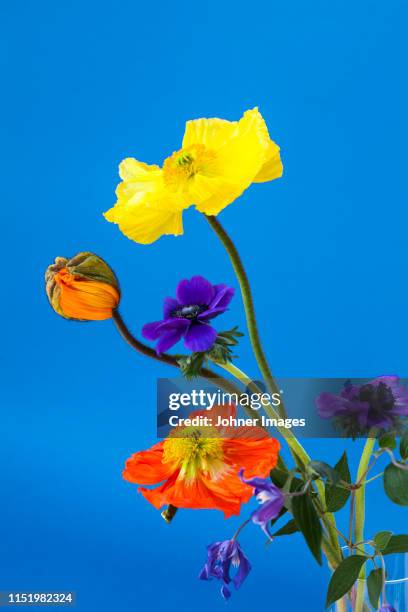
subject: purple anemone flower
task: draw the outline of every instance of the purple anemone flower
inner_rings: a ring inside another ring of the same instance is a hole
[[[260,525],[262,529],[266,534],[268,538],[272,541],[272,536],[269,530],[269,522],[277,517],[280,513],[284,504],[285,497],[281,490],[268,479],[260,478],[245,479],[243,476],[243,470],[240,469],[239,476],[244,483],[254,488],[254,494],[257,500],[260,504],[260,508],[256,510],[251,514],[251,518],[254,524]]]
[[[201,276],[195,276],[188,280],[182,280],[178,285],[176,291],[176,298],[168,297],[164,300],[163,313],[163,320],[146,324],[142,329],[143,337],[153,341],[158,340],[155,351],[159,354],[169,349],[183,337],[185,346],[193,352],[202,352],[210,350],[216,341],[217,331],[207,322],[215,317],[225,312],[234,294],[234,289],[224,284],[213,285]]]
[[[251,566],[249,561],[243,552],[239,544],[236,540],[228,540],[220,542],[215,542],[207,547],[207,560],[198,577],[203,580],[209,580],[216,578],[222,582],[221,593],[225,600],[230,598],[231,592],[228,585],[232,582],[237,590],[239,589],[251,570]],[[235,575],[231,578],[230,574],[231,566],[237,569]]]
[[[373,428],[383,431],[394,429],[399,430],[408,415],[408,391],[406,387],[400,384],[397,376],[381,376],[363,385],[357,386],[347,382],[340,394],[336,394],[324,392],[319,395],[316,400],[317,410],[320,417],[326,419],[332,418],[337,426],[354,436],[363,435]]]
[[[392,605],[388,604],[384,604],[379,608],[378,612],[396,612],[395,608]]]

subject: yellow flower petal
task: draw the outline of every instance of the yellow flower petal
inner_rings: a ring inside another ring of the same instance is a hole
[[[216,118],[207,119],[204,118],[200,119],[187,121],[185,133],[183,140],[182,147],[187,148],[192,145],[199,144],[205,145],[208,149],[215,150],[224,145],[232,136],[237,127],[238,122],[232,122]]]
[[[238,122],[231,122],[215,118],[187,121],[182,148],[167,158],[162,169],[155,165],[149,165],[131,158],[125,159],[120,166],[120,175],[123,180],[116,190],[118,200],[115,206],[103,214],[107,220],[118,224],[122,232],[131,239],[145,244],[153,242],[164,234],[182,234],[182,210],[194,203],[199,211],[209,215],[215,215],[242,194],[252,182],[265,182],[281,176],[282,166],[279,155],[279,147],[271,140],[265,122],[256,107],[246,112]]]
[[[189,190],[198,210],[208,215],[216,215],[226,206],[242,194],[252,182],[270,180],[280,175],[282,171],[279,155],[279,148],[271,140],[265,123],[257,108],[246,112],[240,121],[228,133],[228,137],[215,152],[215,160],[205,171],[194,176],[191,180]],[[224,128],[209,125],[207,131],[200,125],[200,134],[207,136],[210,132],[213,142],[218,142],[217,138],[212,134],[216,131],[221,133]],[[197,126],[196,133],[199,131]]]
[[[117,223],[122,233],[130,239],[142,244],[149,244],[155,241],[162,236],[167,234],[180,235],[183,233],[182,217],[182,211],[170,210],[146,203],[142,203],[131,207],[121,206],[117,206],[111,209],[105,214],[105,218],[110,221]]]
[[[182,210],[190,204],[186,201],[186,196],[172,191],[166,187],[163,181],[163,171],[157,166],[150,166],[129,157],[120,164],[120,174],[124,181],[118,185],[116,192],[118,199],[114,207],[104,213],[104,217],[109,221],[117,224],[122,232],[129,238],[139,243],[146,244],[152,243],[164,234],[182,235]]]
[[[254,179],[254,182],[258,183],[270,181],[281,177],[283,173],[283,165],[280,156],[280,150],[278,145],[272,141],[270,141],[270,151],[269,158],[265,162],[261,169]]]
[[[155,165],[149,165],[143,162],[141,162],[133,158],[126,158],[120,163],[119,168],[119,174],[123,181],[134,180],[141,180],[144,176],[146,181],[150,172],[155,172],[160,171],[159,166]]]

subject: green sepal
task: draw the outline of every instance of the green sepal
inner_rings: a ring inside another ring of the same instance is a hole
[[[396,438],[395,433],[392,432],[388,432],[381,436],[379,440],[379,447],[382,448],[387,448],[391,450],[395,449],[397,444],[396,442]]]
[[[178,364],[182,373],[188,380],[199,376],[202,369],[208,361],[211,361],[223,364],[230,362],[234,357],[231,347],[236,346],[238,342],[237,338],[244,336],[236,326],[230,330],[219,332],[213,346],[210,350],[202,352],[195,352],[188,355],[182,355],[176,356]]]

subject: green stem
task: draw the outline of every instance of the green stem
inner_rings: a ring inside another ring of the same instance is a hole
[[[354,536],[355,542],[364,542],[365,506],[365,498],[366,476],[376,440],[375,438],[367,438],[360,461],[357,474],[357,481],[360,485],[355,494],[355,517]],[[355,605],[355,612],[362,612],[364,600],[365,582],[365,568],[363,567],[360,573],[357,583],[357,589]]]
[[[179,364],[176,357],[167,353],[157,354],[156,351],[139,340],[131,333],[118,310],[114,310],[113,313],[112,318],[122,338],[134,349],[145,356],[165,364],[175,367],[179,369]],[[206,368],[202,368],[199,375],[208,380],[218,384],[225,390],[230,393],[236,393],[240,394],[240,390],[234,385],[227,380],[220,377],[214,372]]]
[[[298,458],[305,466],[309,463],[311,459],[307,452],[292,432],[286,428],[281,426],[275,427],[284,438],[288,445],[292,455],[295,459]],[[326,512],[323,516],[323,521],[327,530],[332,551],[332,562],[338,564],[342,558],[341,550],[338,539],[335,518],[333,514]],[[226,370],[238,380],[246,385],[250,389],[252,389],[259,394],[261,391],[253,381],[241,370],[231,362],[221,363],[216,362],[218,366]],[[266,413],[270,418],[277,420],[283,418],[270,403],[263,406]],[[323,482],[318,479],[315,483],[320,499],[325,509],[325,488]]]
[[[270,369],[261,343],[255,313],[253,299],[248,277],[239,254],[233,242],[216,217],[212,216],[205,216],[208,222],[225,248],[229,257],[238,280],[240,286],[245,312],[249,335],[252,346],[257,363],[263,378],[271,394],[275,393],[279,393],[279,389]],[[285,415],[284,406],[281,404],[282,417]]]

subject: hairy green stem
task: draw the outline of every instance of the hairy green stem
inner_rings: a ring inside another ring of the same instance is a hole
[[[365,498],[366,476],[376,440],[373,436],[373,438],[367,438],[360,461],[357,474],[357,481],[360,485],[355,494],[355,515],[354,536],[355,542],[364,542],[365,505]],[[364,603],[365,583],[365,568],[363,567],[358,578],[355,605],[355,612],[362,612]]]
[[[279,389],[270,369],[262,346],[258,330],[252,294],[248,277],[239,254],[233,242],[216,217],[212,216],[205,216],[208,222],[225,248],[229,257],[238,280],[240,286],[246,318],[250,340],[259,369],[266,384],[271,393],[279,393]],[[280,412],[283,417],[285,413],[283,404],[281,404]]]
[[[175,367],[179,369],[179,364],[175,356],[165,353],[157,354],[156,351],[139,340],[131,333],[118,310],[114,310],[112,317],[114,322],[122,338],[134,349],[143,355],[165,364]],[[203,367],[199,375],[208,380],[219,384],[223,389],[229,393],[236,393],[240,394],[240,390],[235,385],[231,384],[228,380],[224,379],[211,370]]]

